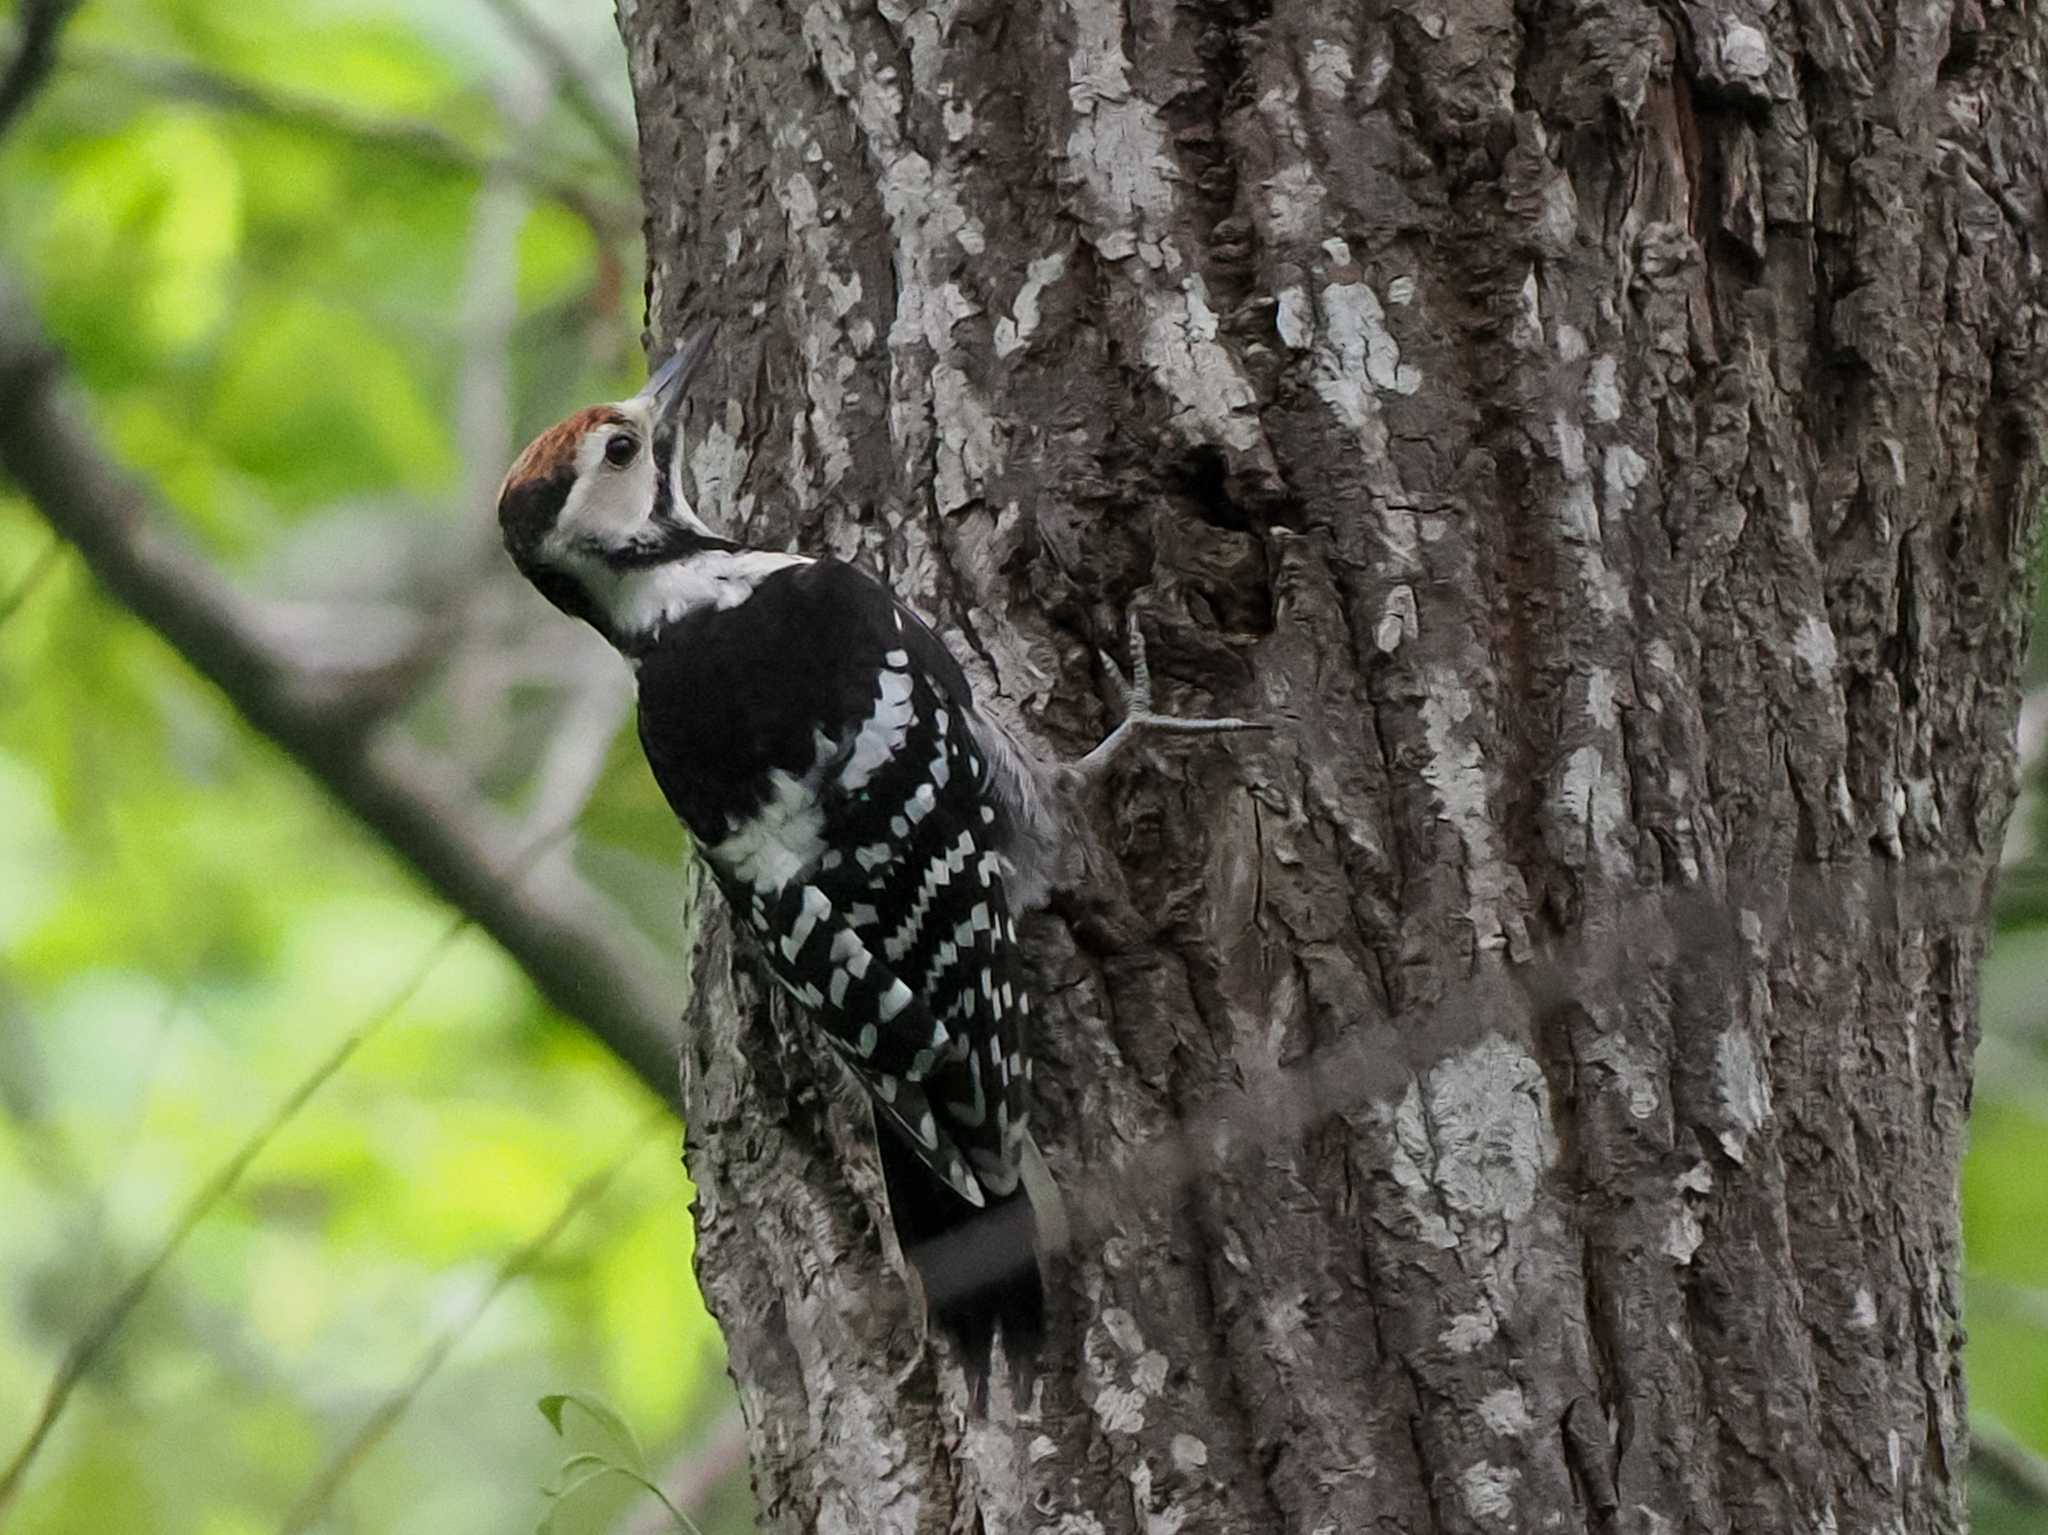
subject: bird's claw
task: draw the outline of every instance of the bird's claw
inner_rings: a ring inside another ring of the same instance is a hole
[[[1138,618],[1133,614],[1128,626],[1132,673],[1128,684],[1112,658],[1102,655],[1124,718],[1098,746],[1072,765],[1084,778],[1097,777],[1123,748],[1145,731],[1163,734],[1215,734],[1271,728],[1263,722],[1231,717],[1181,717],[1158,713],[1153,706],[1153,687],[1145,639]]]

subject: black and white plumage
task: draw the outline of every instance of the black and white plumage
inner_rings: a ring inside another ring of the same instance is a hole
[[[989,762],[964,676],[936,637],[877,583],[850,565],[829,559],[794,561],[762,576],[745,602],[724,609],[696,605],[665,626],[640,658],[641,740],[657,781],[690,829],[738,919],[753,931],[772,974],[812,1017],[926,1167],[971,1207],[1014,1193],[1027,1115],[1024,1028],[1030,1005],[1017,973],[1007,810],[988,792]],[[763,707],[762,678],[775,678],[773,707]]]
[[[774,978],[806,1011],[872,1100],[893,1220],[939,1320],[956,1336],[979,1393],[998,1328],[1013,1362],[1036,1340],[1043,1308],[1028,1180],[1031,1000],[1017,961],[1015,913],[1046,887],[1056,839],[1048,775],[976,704],[962,669],[929,627],[870,576],[842,561],[743,548],[710,533],[684,500],[670,411],[709,342],[700,334],[632,400],[582,410],[534,441],[513,465],[499,496],[500,527],[515,564],[556,606],[595,625],[637,668],[640,738],[653,774]],[[1242,721],[1186,721],[1153,716],[1139,652],[1137,711],[1082,766],[1097,765],[1138,725],[1184,730],[1242,728]]]

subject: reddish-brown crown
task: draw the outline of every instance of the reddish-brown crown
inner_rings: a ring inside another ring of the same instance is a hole
[[[553,527],[574,483],[576,449],[587,432],[602,426],[632,424],[627,416],[611,405],[596,405],[578,411],[534,439],[517,458],[500,486],[497,509],[498,518],[508,551],[523,564],[529,560]]]
[[[600,425],[630,425],[629,419],[612,405],[594,405],[574,413],[536,437],[519,455],[506,475],[501,491],[528,482],[573,474],[576,447],[588,431]]]

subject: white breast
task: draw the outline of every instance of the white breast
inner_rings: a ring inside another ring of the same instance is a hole
[[[599,594],[616,635],[645,635],[673,624],[688,613],[701,608],[730,609],[746,601],[766,577],[789,566],[810,562],[804,556],[766,551],[708,551],[667,563],[613,574]]]

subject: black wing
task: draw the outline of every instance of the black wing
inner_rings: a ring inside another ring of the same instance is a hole
[[[820,559],[766,576],[743,603],[684,617],[640,661],[641,735],[653,771],[778,980],[812,1015],[922,1163],[973,1205],[1014,1191],[1026,1116],[1028,999],[1016,973],[1013,921],[965,676],[942,643],[881,585],[845,563]]]

